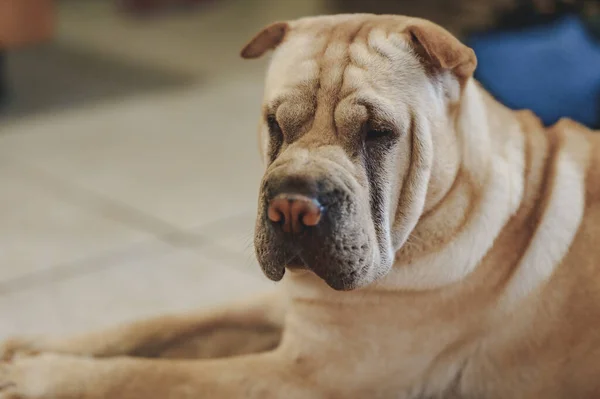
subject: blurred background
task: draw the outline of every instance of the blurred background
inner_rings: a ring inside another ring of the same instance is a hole
[[[533,108],[548,125],[564,114],[592,127],[600,126],[600,100],[599,1],[429,0],[0,0],[0,338],[15,334],[74,332],[147,316],[205,306],[272,287],[255,264],[251,242],[258,184],[262,172],[255,140],[266,60],[243,61],[237,56],[243,44],[263,26],[272,21],[325,13],[352,12],[398,13],[424,17],[440,23],[476,49],[479,59],[477,76],[492,93],[514,108]]]

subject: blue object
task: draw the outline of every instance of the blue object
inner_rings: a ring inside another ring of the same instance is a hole
[[[496,98],[508,106],[515,109],[527,108],[533,110],[548,125],[554,123],[561,117],[569,117],[591,127],[600,127],[600,46],[587,31],[582,21],[577,16],[568,16],[549,25],[533,27],[517,31],[487,33],[470,37],[469,45],[477,52],[478,66],[475,76]]]

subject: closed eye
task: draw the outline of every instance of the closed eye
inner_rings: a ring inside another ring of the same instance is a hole
[[[393,131],[390,129],[368,129],[366,133],[365,140],[368,141],[374,141],[382,139],[391,137],[393,135]]]
[[[279,136],[283,133],[280,126],[276,119],[275,115],[272,114],[267,116],[267,123],[269,131],[272,136]]]
[[[271,163],[275,160],[278,155],[280,151],[284,141],[283,132],[279,124],[276,119],[275,115],[272,114],[267,116],[267,122],[269,133],[270,138],[268,146],[268,157]]]
[[[394,137],[396,132],[394,128],[391,127],[389,123],[375,119],[371,119],[364,125],[363,129],[364,139],[366,143],[373,142],[386,141]]]

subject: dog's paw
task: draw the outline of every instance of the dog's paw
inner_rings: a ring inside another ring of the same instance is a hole
[[[70,372],[77,369],[77,364],[71,364],[70,359],[61,355],[49,354],[43,354],[31,357],[23,356],[13,358],[10,362],[0,362],[0,399],[48,399],[61,397],[70,398],[71,392],[63,392],[64,387],[68,385]],[[78,395],[72,395],[74,399]]]
[[[40,347],[36,343],[39,339],[14,337],[0,343],[0,361],[5,362],[9,362],[16,358],[33,356],[40,353]]]
[[[0,399],[30,399],[19,391],[21,379],[18,366],[13,362],[2,362],[0,365]]]
[[[13,377],[12,372],[11,374],[12,369],[8,363],[0,363],[0,399],[20,399],[20,398],[16,390],[16,384]]]

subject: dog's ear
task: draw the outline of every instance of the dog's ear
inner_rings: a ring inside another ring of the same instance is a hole
[[[460,42],[457,38],[443,28],[431,22],[422,20],[411,24],[404,30],[409,36],[416,51],[425,58],[425,62],[429,62],[434,67],[451,71],[458,79],[462,83],[472,76],[477,64],[477,60],[473,50]]]
[[[257,34],[254,37],[242,50],[241,53],[242,58],[248,59],[257,58],[261,56],[269,50],[275,49],[283,40],[289,29],[289,24],[286,22],[276,22],[266,27]]]

